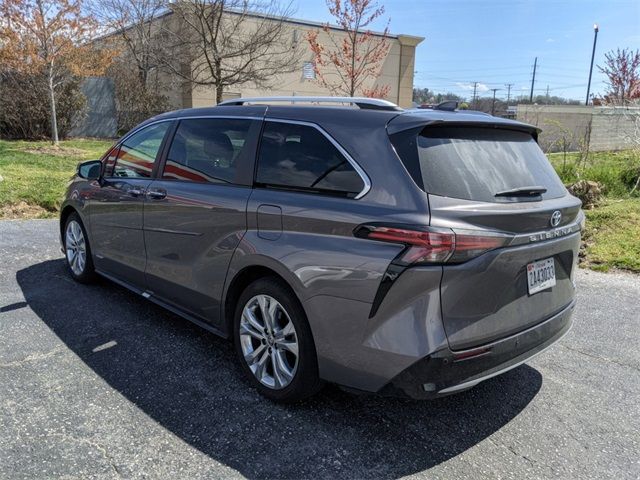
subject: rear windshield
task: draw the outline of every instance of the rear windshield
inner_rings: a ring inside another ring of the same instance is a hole
[[[418,185],[426,192],[437,195],[484,202],[525,201],[532,198],[495,196],[497,193],[519,188],[537,186],[547,188],[546,192],[532,199],[538,200],[562,197],[566,191],[560,179],[531,135],[524,132],[489,128],[449,127],[426,127],[415,138],[415,132],[411,138],[402,133],[393,136],[392,141],[403,163]]]

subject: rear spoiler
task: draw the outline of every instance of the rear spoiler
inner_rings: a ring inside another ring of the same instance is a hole
[[[398,115],[391,119],[387,125],[387,133],[391,135],[408,130],[421,129],[428,126],[446,125],[449,126],[461,126],[503,129],[519,131],[531,134],[537,142],[539,133],[543,130],[535,126],[528,124],[507,119],[485,115],[470,114],[459,111],[452,113],[447,112],[445,117],[438,118],[439,112],[432,110],[425,114],[413,111]]]

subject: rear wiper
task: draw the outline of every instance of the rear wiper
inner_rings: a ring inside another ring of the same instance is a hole
[[[547,188],[540,186],[524,186],[502,191],[495,194],[495,197],[506,197],[529,196],[535,196],[540,195],[546,192]]]

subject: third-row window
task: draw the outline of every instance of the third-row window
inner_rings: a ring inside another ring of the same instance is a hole
[[[347,160],[329,140],[316,128],[304,125],[276,122],[267,122],[264,128],[258,162],[257,181],[260,185],[323,192],[353,197],[363,190],[364,186],[362,179]]]

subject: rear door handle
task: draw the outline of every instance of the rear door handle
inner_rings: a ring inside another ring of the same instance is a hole
[[[148,189],[146,193],[147,198],[155,200],[158,200],[166,198],[167,194],[166,190],[162,189]]]
[[[144,194],[144,189],[139,188],[135,187],[128,190],[127,191],[128,194],[132,196],[136,197],[140,196]]]

